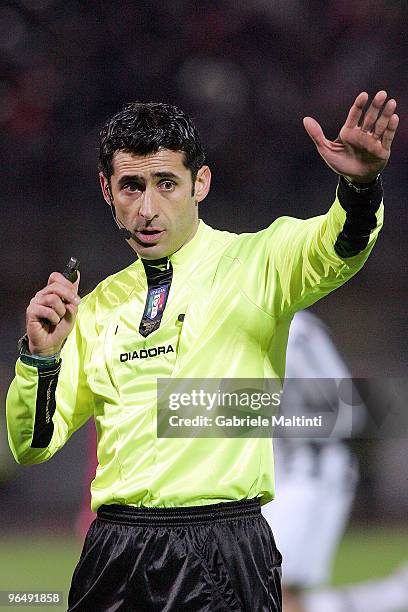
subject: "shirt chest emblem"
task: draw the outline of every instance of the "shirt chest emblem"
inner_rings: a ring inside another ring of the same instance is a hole
[[[163,312],[166,300],[168,290],[168,286],[162,286],[164,287],[151,288],[149,292],[145,314],[145,316],[151,320],[154,320],[157,316]]]

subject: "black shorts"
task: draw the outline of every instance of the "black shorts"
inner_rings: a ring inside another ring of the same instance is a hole
[[[281,612],[281,558],[268,523],[261,514],[258,499],[210,505],[176,508],[138,508],[115,505],[102,506],[88,532],[80,559],[73,576],[68,603],[68,612]]]

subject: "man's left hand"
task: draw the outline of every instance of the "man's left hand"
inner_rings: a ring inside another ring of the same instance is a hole
[[[365,91],[358,95],[350,110],[346,121],[335,141],[331,141],[326,138],[321,127],[316,120],[310,117],[304,117],[303,123],[306,130],[314,142],[320,155],[332,170],[338,174],[345,176],[350,181],[360,183],[371,183],[385,167],[390,156],[392,142],[398,126],[399,118],[395,112],[397,104],[393,98],[387,101],[387,92],[379,91],[364,114],[364,109],[368,100],[368,95]]]

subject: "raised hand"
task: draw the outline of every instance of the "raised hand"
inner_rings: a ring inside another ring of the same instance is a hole
[[[80,299],[77,293],[80,277],[73,283],[68,280],[59,272],[53,272],[50,276],[47,285],[35,295],[26,311],[26,325],[30,352],[35,355],[46,356],[59,352],[74,325]]]
[[[369,107],[364,114],[364,109],[368,100],[368,95],[365,91],[358,95],[348,114],[346,121],[335,141],[331,141],[326,138],[321,127],[316,120],[310,117],[304,117],[303,123],[306,130],[314,142],[320,155],[332,170],[354,182],[366,183],[375,180],[376,176],[384,169],[390,156],[392,142],[398,126],[399,118],[395,111],[397,105],[395,99],[387,99],[386,91],[379,91],[374,97]]]

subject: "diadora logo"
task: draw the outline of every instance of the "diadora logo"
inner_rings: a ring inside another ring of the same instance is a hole
[[[172,345],[155,347],[147,349],[134,350],[133,352],[126,352],[120,354],[120,361],[125,362],[129,360],[150,358],[155,357],[161,354],[174,353],[174,349]]]

